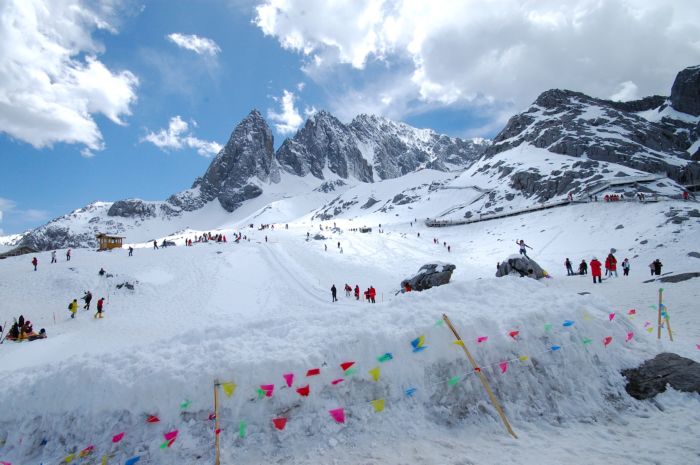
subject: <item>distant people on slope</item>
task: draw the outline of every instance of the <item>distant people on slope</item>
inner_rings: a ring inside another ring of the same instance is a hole
[[[661,273],[662,266],[663,266],[659,259],[658,258],[648,265],[650,266],[652,276],[655,275],[660,275]]]
[[[344,287],[345,293],[346,293],[346,297],[351,297],[352,293],[352,287],[348,284],[346,283]]]
[[[582,260],[579,266],[579,274],[582,275],[587,275],[588,273],[588,266],[585,260],[586,259]]]
[[[358,300],[360,299],[360,290],[359,285],[356,284],[355,288],[354,289],[354,295],[357,301]]]
[[[593,278],[593,282],[595,285],[596,281],[596,277],[598,279],[598,283],[602,283],[601,272],[601,268],[602,264],[601,263],[597,258],[598,257],[594,257],[590,262],[591,274]]]
[[[31,262],[34,268],[34,271],[37,271],[38,260],[37,257],[33,257],[33,258]]]
[[[617,269],[617,261],[613,254],[611,253],[610,252],[605,261],[606,278],[608,276],[612,277],[613,275],[618,278]]]
[[[51,254],[51,263],[57,263],[56,255],[56,251],[54,249]]]
[[[336,302],[338,300],[337,297],[337,290],[335,284],[333,284],[331,288],[332,300],[332,302]]]
[[[74,319],[76,314],[78,310],[78,304],[77,299],[73,299],[73,301],[69,303],[68,308],[68,309],[71,313],[71,318]]]
[[[630,263],[628,259],[629,258],[625,258],[622,263],[621,265],[623,270],[623,276],[627,276],[629,275],[630,267]]]
[[[128,256],[132,256],[133,254],[133,250],[134,250],[132,246],[129,246],[128,251]]]
[[[71,259],[71,249],[68,249],[66,253],[66,261],[70,261]]]
[[[105,299],[106,298],[102,297],[98,300],[97,305],[97,311],[95,315],[94,314],[94,318],[103,318],[104,301]]]
[[[565,265],[567,272],[567,276],[572,276],[576,274],[573,271],[572,265],[570,260],[571,259],[567,258],[565,260]]]
[[[81,299],[86,303],[83,307],[84,310],[89,310],[91,301],[92,301],[92,293],[89,291],[85,291],[84,295]]]

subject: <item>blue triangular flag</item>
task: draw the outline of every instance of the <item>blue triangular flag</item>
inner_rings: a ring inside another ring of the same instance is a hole
[[[411,397],[412,397],[417,390],[417,388],[412,387],[405,390],[405,392],[406,396]]]
[[[561,347],[557,345],[553,345],[552,347],[551,345],[551,351],[556,351],[560,349]]]
[[[137,463],[140,459],[140,456],[134,456],[126,461],[125,464],[126,465],[133,465]]]

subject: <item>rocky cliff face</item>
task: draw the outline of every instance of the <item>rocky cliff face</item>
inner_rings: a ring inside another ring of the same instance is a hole
[[[700,116],[700,65],[683,69],[677,76],[672,87],[670,100],[672,107],[681,112],[695,116]]]

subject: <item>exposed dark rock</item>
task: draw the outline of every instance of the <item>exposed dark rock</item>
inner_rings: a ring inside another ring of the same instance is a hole
[[[665,283],[676,283],[686,281],[693,278],[700,277],[700,272],[688,272],[684,273],[680,273],[675,275],[665,276],[658,279],[658,281]]]
[[[449,283],[452,274],[456,267],[456,265],[444,263],[434,263],[424,265],[420,268],[417,274],[412,277],[404,279],[401,283],[401,289],[405,290],[407,284],[410,284],[412,290],[416,291],[420,291]]]
[[[694,66],[685,69],[678,73],[672,87],[670,100],[673,108],[679,111],[696,116],[700,116],[700,66]]]
[[[115,216],[129,218],[137,217],[140,218],[146,218],[155,217],[156,207],[154,204],[145,202],[138,199],[127,199],[114,202],[107,212],[107,216]]]
[[[700,253],[696,252],[689,252],[687,255],[690,257],[696,258],[700,259]]]
[[[360,208],[365,209],[367,209],[380,202],[379,201],[371,197],[366,201],[367,202],[360,207]]]
[[[624,229],[624,225],[620,224],[621,225],[617,225],[615,229],[615,230]]]
[[[645,362],[639,367],[635,369],[622,370],[622,375],[627,378],[626,391],[633,397],[640,400],[649,399],[660,393],[665,392],[667,384],[679,391],[700,393],[700,364],[694,361],[672,353],[661,353],[652,359]]]
[[[501,277],[509,275],[514,275],[522,277],[530,277],[536,279],[540,279],[546,276],[545,272],[534,260],[521,255],[512,255],[507,259],[499,263],[497,267],[496,277]]]

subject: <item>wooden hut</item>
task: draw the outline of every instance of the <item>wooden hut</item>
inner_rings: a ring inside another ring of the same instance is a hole
[[[99,246],[98,250],[100,251],[104,250],[108,250],[116,248],[121,248],[123,241],[124,237],[119,236],[115,236],[104,234],[99,234],[96,236],[99,241]]]

